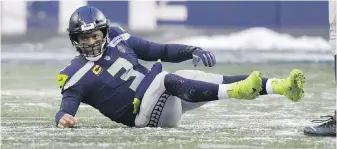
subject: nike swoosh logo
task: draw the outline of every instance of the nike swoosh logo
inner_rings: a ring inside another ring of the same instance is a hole
[[[63,81],[63,77],[62,77],[57,81]]]

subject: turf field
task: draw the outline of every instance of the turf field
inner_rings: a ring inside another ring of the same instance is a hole
[[[322,115],[332,114],[336,104],[335,86],[333,80],[333,64],[322,63],[318,64],[303,63],[289,64],[217,64],[215,68],[199,68],[206,71],[230,75],[239,74],[246,74],[254,70],[260,70],[268,77],[286,77],[292,68],[300,68],[306,75],[307,81],[305,87],[306,95],[304,101],[295,103],[279,96],[262,96],[254,101],[234,100],[225,100],[208,104],[184,115],[179,128],[166,129],[160,128],[146,128],[142,129],[128,128],[110,121],[88,105],[81,105],[77,115],[80,119],[80,123],[77,128],[69,129],[61,129],[55,128],[54,117],[60,103],[60,96],[55,77],[57,73],[65,65],[32,64],[20,65],[13,63],[3,63],[1,70],[1,126],[2,148],[17,149],[21,148],[62,149],[70,148],[89,149],[107,148],[164,149],[169,148],[173,149],[184,148],[238,148],[242,149],[261,148],[271,149],[276,148],[313,148],[332,149],[336,148],[335,138],[323,137],[308,137],[303,135],[302,130],[304,126],[311,124],[310,120],[317,118]],[[176,64],[172,65],[164,64],[165,68],[170,71],[187,68],[194,69],[191,64],[180,65]]]

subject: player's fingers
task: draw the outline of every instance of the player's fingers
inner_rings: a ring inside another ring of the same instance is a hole
[[[59,120],[59,124],[62,124],[63,126],[66,125],[67,122],[63,119],[62,118]]]
[[[69,125],[66,120],[65,120],[61,118],[59,121],[58,126],[60,128],[67,128]]]
[[[203,54],[202,54],[201,58],[203,62],[203,63],[206,67],[208,65],[207,62],[207,57],[205,53]]]
[[[206,62],[207,65],[205,66],[209,67],[211,62],[210,60],[209,53],[205,53],[206,61]]]
[[[69,117],[69,119],[73,122],[72,125],[75,125],[77,122],[75,118],[73,117]]]
[[[210,54],[211,53],[207,53],[208,67],[211,67],[213,64],[213,59]]]
[[[64,119],[68,124],[73,125],[74,125],[75,122],[69,117],[64,117],[61,119]]]
[[[74,123],[75,124],[79,123],[78,122],[78,118],[76,117],[71,116],[71,117],[68,118],[71,119]]]
[[[216,63],[216,60],[214,54],[212,53],[210,53],[212,60],[213,63],[212,64],[213,67]]]
[[[78,118],[76,118],[69,114],[65,114],[64,117],[66,117],[70,119],[76,124],[78,122]]]
[[[60,128],[66,128],[60,123],[58,123],[57,127]]]

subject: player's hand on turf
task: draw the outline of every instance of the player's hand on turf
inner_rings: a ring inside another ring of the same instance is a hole
[[[59,119],[58,127],[61,128],[70,128],[76,126],[74,125],[78,123],[78,119],[77,117],[73,117],[73,116],[68,114],[64,114],[60,120]]]
[[[198,48],[194,50],[192,54],[193,54],[193,63],[195,67],[199,64],[200,61],[202,61],[205,66],[210,67],[214,66],[216,62],[216,60],[214,54],[212,52],[204,50],[200,48]]]

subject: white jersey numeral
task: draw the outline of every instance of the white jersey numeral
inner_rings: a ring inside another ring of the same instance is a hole
[[[134,91],[136,91],[137,88],[145,76],[141,73],[133,69],[133,65],[127,60],[123,58],[118,58],[109,68],[107,71],[114,77],[120,70],[124,69],[126,70],[120,77],[122,80],[127,81],[130,77],[134,76],[135,78],[129,88],[133,90]]]

